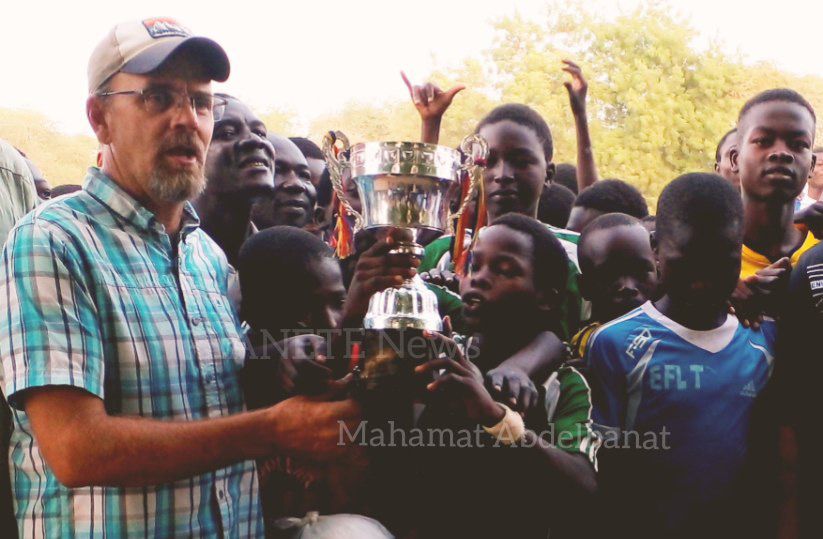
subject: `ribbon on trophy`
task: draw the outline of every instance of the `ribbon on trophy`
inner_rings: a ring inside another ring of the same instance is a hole
[[[452,257],[455,274],[461,277],[465,276],[470,253],[476,242],[481,228],[485,227],[487,218],[485,188],[482,176],[486,161],[482,158],[477,158],[473,161],[475,166],[463,172],[461,197],[462,201],[470,194],[473,189],[477,188],[477,202],[475,207],[474,218],[471,229],[473,233],[468,249],[465,244],[465,235],[469,228],[468,217],[463,210],[460,213],[453,241]]]

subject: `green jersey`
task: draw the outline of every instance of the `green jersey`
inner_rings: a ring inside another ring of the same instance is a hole
[[[557,237],[566,252],[569,259],[569,272],[566,289],[566,294],[561,309],[561,339],[566,340],[578,330],[585,306],[579,289],[578,278],[580,272],[577,255],[577,245],[579,241],[579,233],[546,225],[549,230]],[[424,256],[418,269],[421,273],[433,269],[448,270],[453,271],[454,265],[451,259],[452,235],[440,237],[426,246]],[[459,312],[455,307],[454,299],[459,297],[443,288],[430,286],[437,296],[442,316],[448,314],[459,328]],[[471,241],[468,233],[465,241]]]

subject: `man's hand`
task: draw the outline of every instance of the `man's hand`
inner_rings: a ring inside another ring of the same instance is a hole
[[[427,83],[423,85],[412,85],[405,73],[401,71],[402,78],[409,92],[411,98],[423,121],[442,118],[445,113],[458,93],[466,88],[464,85],[457,85],[447,91],[443,91],[437,86],[431,83]]]
[[[430,270],[420,274],[422,280],[437,286],[442,286],[455,293],[459,293],[459,287],[460,283],[459,276],[452,272],[447,270],[440,270],[435,267]]]
[[[575,116],[585,115],[586,109],[586,100],[588,85],[581,68],[575,63],[569,60],[563,60],[564,67],[561,69],[570,74],[572,78],[571,81],[563,82],[568,92],[572,111]]]
[[[522,414],[526,413],[538,403],[538,391],[535,385],[528,375],[520,369],[501,365],[487,373],[485,379],[486,386],[495,400],[506,404],[514,410]]]
[[[346,454],[351,455],[352,448],[345,436],[344,426],[351,433],[355,432],[362,418],[362,411],[359,404],[351,398],[343,399],[354,377],[350,374],[343,379],[333,382],[331,390],[324,395],[316,396],[297,396],[283,401],[267,410],[271,428],[273,442],[271,454],[284,454],[309,458],[314,461],[330,461]]]
[[[451,404],[456,405],[470,422],[486,426],[494,426],[504,417],[504,411],[484,388],[479,370],[465,358],[459,346],[450,338],[434,332],[424,332],[425,337],[430,339],[436,350],[443,350],[447,356],[432,360],[415,368],[415,372],[422,376],[445,370],[435,380],[427,385],[427,390],[434,394],[438,394]]]
[[[413,277],[416,273],[416,269],[420,264],[420,260],[411,255],[399,255],[389,253],[396,246],[396,240],[390,236],[384,240],[377,242],[361,254],[357,262],[348,293],[343,320],[344,327],[354,327],[360,323],[368,308],[368,304],[372,295],[388,288],[401,285],[405,280]]]
[[[215,418],[194,420],[156,420],[151,418],[109,414],[102,399],[81,389],[65,386],[49,386],[28,390],[24,396],[24,405],[43,456],[59,481],[70,488],[89,486],[140,487],[167,483],[223,468],[237,462],[281,454],[306,456],[317,461],[356,453],[339,444],[341,421],[354,433],[361,416],[359,405],[352,400],[342,400],[353,377],[349,376],[330,383],[330,393],[315,397],[294,397],[269,408]]]
[[[775,297],[784,289],[791,269],[791,262],[789,258],[785,257],[759,271],[754,275],[740,281],[731,298],[732,312],[737,315],[743,325],[757,329],[762,321],[764,314],[776,315],[773,311]]]
[[[818,201],[814,203],[795,214],[794,222],[813,234],[816,239],[823,239],[823,202]]]

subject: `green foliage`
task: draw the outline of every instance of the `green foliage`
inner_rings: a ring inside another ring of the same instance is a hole
[[[258,115],[266,126],[267,131],[283,136],[292,136],[297,131],[293,119],[295,115],[293,111],[285,109],[273,108],[262,112]]]
[[[547,119],[555,139],[555,162],[576,162],[575,132],[560,60],[567,57],[581,65],[589,82],[588,115],[596,159],[601,176],[621,178],[640,188],[652,204],[665,184],[682,172],[712,169],[715,146],[722,135],[735,124],[737,112],[747,98],[762,90],[782,86],[795,88],[815,105],[823,107],[823,78],[801,77],[786,73],[769,64],[749,65],[718,41],[699,48],[695,44],[697,34],[686,19],[672,14],[666,3],[652,0],[633,10],[609,18],[582,0],[548,2],[544,17],[529,19],[516,15],[495,22],[496,38],[480,56],[432,73],[431,80],[445,90],[460,82],[468,87],[456,97],[442,123],[441,144],[456,146],[465,135],[472,133],[478,121],[498,103],[519,102],[532,106]],[[44,171],[52,184],[80,181],[87,166],[94,162],[95,144],[90,137],[68,137],[57,133],[44,117],[35,113],[0,110],[0,135],[27,152]],[[353,142],[383,140],[418,140],[421,122],[409,98],[398,102],[370,103],[352,102],[335,113],[316,118],[309,126],[310,137],[319,142],[327,130],[343,130]],[[260,113],[270,131],[285,135],[297,135],[293,111],[273,109]],[[823,141],[823,121],[817,139]]]
[[[480,60],[470,59],[459,66],[434,73],[431,79],[445,89],[460,81],[469,88],[458,95],[443,121],[442,144],[454,145],[473,130],[477,122],[498,103],[519,102],[533,107],[547,119],[555,137],[555,162],[575,162],[576,150],[574,124],[563,82],[568,78],[560,69],[563,57],[580,63],[589,82],[588,114],[596,158],[601,176],[620,178],[640,188],[652,204],[667,182],[686,171],[711,170],[718,139],[735,124],[737,112],[746,99],[763,90],[782,86],[795,88],[815,105],[823,105],[823,78],[801,77],[782,72],[770,64],[746,65],[738,55],[726,53],[722,43],[712,43],[699,50],[694,43],[697,33],[686,19],[671,14],[665,3],[649,2],[616,17],[607,18],[578,1],[550,2],[542,20],[530,20],[517,15],[496,21],[497,38]],[[419,120],[415,118],[411,101],[397,104],[352,104],[340,113],[321,118],[312,124],[312,134],[317,137],[327,129],[342,129],[353,141],[419,138]]]
[[[59,132],[45,116],[36,112],[4,109],[0,109],[0,137],[24,152],[41,170],[52,186],[69,183],[81,184],[85,177],[87,168],[96,163],[97,145],[96,140],[86,136],[68,136]]]

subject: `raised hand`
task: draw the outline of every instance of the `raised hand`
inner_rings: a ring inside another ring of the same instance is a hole
[[[564,83],[569,95],[570,103],[573,114],[577,115],[581,114],[585,114],[586,100],[588,85],[581,68],[575,63],[569,60],[563,60],[564,67],[561,69],[571,75],[571,80]]]
[[[423,85],[412,85],[405,73],[401,71],[402,78],[408,89],[413,102],[423,121],[431,119],[438,119],[442,117],[451,104],[455,96],[461,91],[465,89],[465,85],[457,85],[447,91],[443,91],[437,86],[432,83],[427,83]]]

